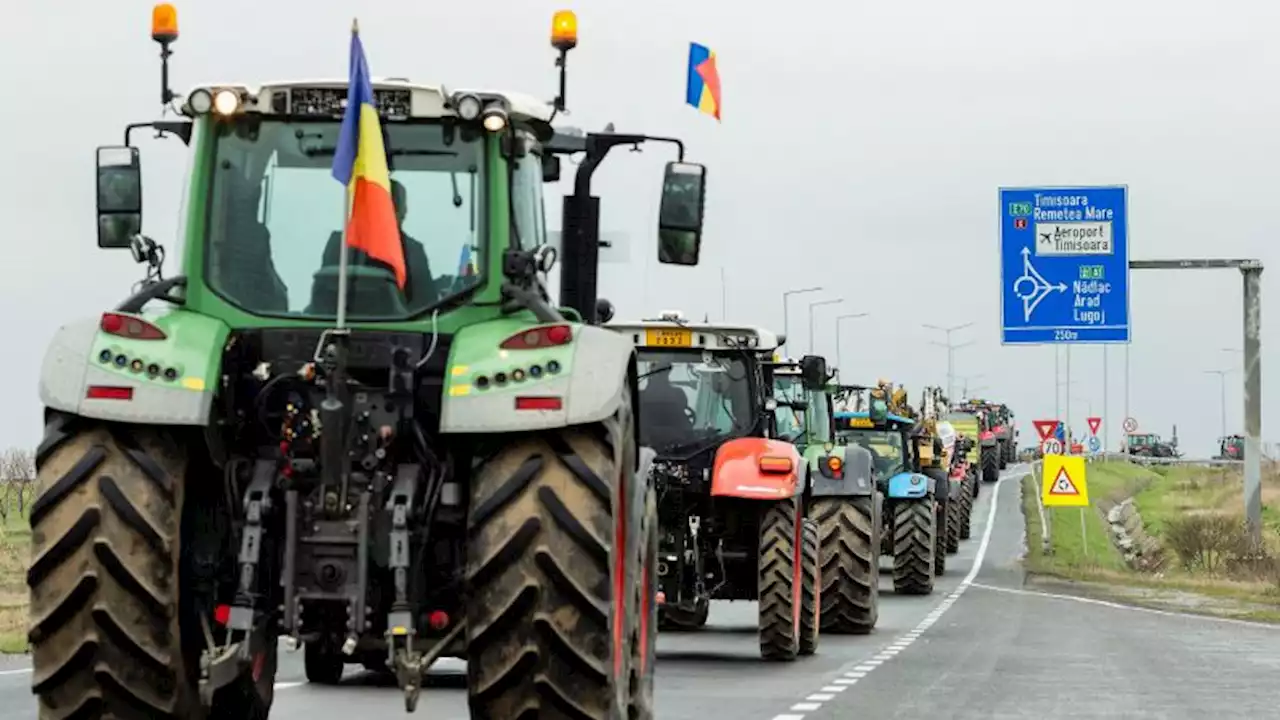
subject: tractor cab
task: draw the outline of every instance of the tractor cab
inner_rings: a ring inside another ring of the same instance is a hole
[[[1219,458],[1227,460],[1243,460],[1244,456],[1244,448],[1245,440],[1244,436],[1237,434],[1224,437],[1219,439]]]
[[[826,382],[828,378],[825,360],[817,356],[806,356],[799,360],[776,357],[764,365],[766,379],[771,388],[775,437],[795,444],[802,449],[810,445],[825,445],[833,442],[832,396]]]
[[[913,473],[918,470],[920,461],[911,438],[911,432],[915,426],[915,420],[905,416],[889,413],[885,404],[872,400],[870,409],[863,411],[842,411],[834,414],[836,440],[839,444],[860,446],[871,453],[876,481],[882,492],[886,492],[889,479],[905,473]]]
[[[746,436],[764,436],[773,421],[769,409],[773,404],[765,381],[761,353],[774,351],[779,343],[777,335],[761,327],[688,324],[678,312],[667,312],[661,318],[632,323],[612,323],[605,326],[629,340],[636,347],[640,445],[654,449],[660,462],[678,462],[702,470],[710,468],[716,448],[727,441]]]

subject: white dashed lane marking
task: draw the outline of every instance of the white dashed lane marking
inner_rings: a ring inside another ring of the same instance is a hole
[[[986,526],[970,571],[954,590],[949,594],[914,628],[896,639],[868,660],[864,660],[833,680],[819,692],[808,695],[804,701],[790,706],[790,713],[775,715],[771,720],[804,720],[805,714],[819,710],[825,702],[832,700],[837,694],[854,685],[860,680],[907,648],[939,619],[974,582],[984,560],[990,541],[998,505],[999,489],[1005,480],[1019,480],[1025,473],[1003,477],[993,485]]]

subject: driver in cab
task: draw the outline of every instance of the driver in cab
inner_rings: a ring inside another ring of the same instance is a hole
[[[440,293],[430,269],[427,254],[422,243],[408,235],[402,226],[407,213],[407,196],[404,186],[399,181],[391,180],[393,202],[399,226],[405,260],[406,280],[404,291],[406,304],[411,315],[437,302]],[[323,253],[321,267],[338,267],[340,263],[339,251],[343,244],[343,232],[339,230],[332,233]],[[350,248],[349,264],[382,267],[391,272],[391,268],[384,263],[368,256],[362,249]]]
[[[693,426],[687,394],[670,381],[670,366],[658,370],[652,375],[645,379],[645,384],[640,393],[640,407],[645,426],[649,429],[650,441],[660,448],[687,438],[693,430]]]

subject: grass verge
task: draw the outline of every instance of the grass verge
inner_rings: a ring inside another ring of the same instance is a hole
[[[1027,554],[1023,561],[1031,583],[1154,608],[1280,623],[1280,588],[1276,584],[1189,572],[1176,567],[1174,557],[1160,573],[1145,573],[1130,568],[1111,540],[1105,513],[1115,504],[1133,496],[1147,532],[1158,538],[1171,519],[1191,513],[1217,511],[1239,503],[1240,487],[1213,481],[1214,469],[1179,467],[1152,469],[1121,462],[1089,464],[1087,479],[1092,506],[1084,509],[1085,533],[1081,533],[1081,511],[1075,508],[1045,509],[1051,532],[1050,552],[1042,549],[1039,499],[1041,478],[1036,474],[1022,479],[1022,506],[1026,522]],[[1280,534],[1271,541],[1280,547]]]
[[[21,508],[17,500],[17,493],[5,493],[0,490],[0,501],[8,506],[0,525],[0,653],[24,653],[28,651],[27,630],[29,597],[25,576],[30,557],[30,530],[23,511],[30,499],[30,493],[24,496]]]

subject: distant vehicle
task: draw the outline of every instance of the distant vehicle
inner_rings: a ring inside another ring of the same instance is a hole
[[[1226,460],[1244,460],[1244,436],[1237,434],[1219,438],[1219,451],[1215,459]]]

